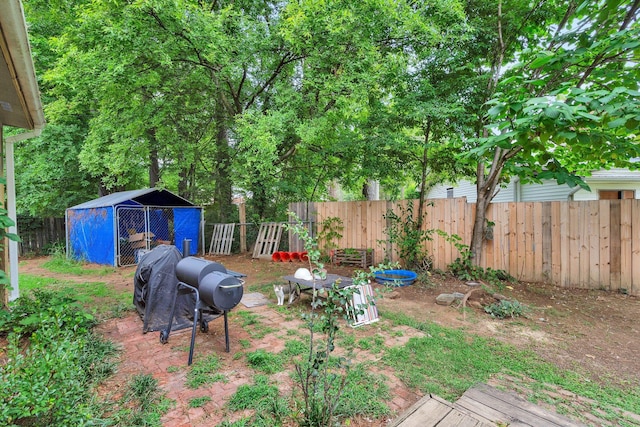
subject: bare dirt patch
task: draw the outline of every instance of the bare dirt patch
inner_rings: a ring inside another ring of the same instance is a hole
[[[595,379],[634,386],[640,385],[640,341],[638,337],[640,310],[640,300],[635,297],[609,292],[559,288],[543,283],[519,283],[500,291],[508,298],[517,300],[528,307],[526,316],[507,320],[492,319],[480,306],[491,297],[482,292],[473,292],[466,303],[469,308],[463,311],[460,307],[436,305],[435,299],[440,293],[467,292],[470,288],[462,282],[449,276],[433,276],[429,285],[420,284],[399,288],[378,302],[379,307],[400,310],[420,321],[431,321],[446,326],[459,328],[534,351],[544,359],[562,368],[585,370]],[[117,377],[109,382],[117,388],[136,372],[153,374],[178,406],[164,418],[164,425],[215,425],[227,415],[221,402],[235,391],[240,384],[249,382],[254,373],[248,369],[243,359],[236,358],[235,353],[263,348],[276,352],[286,339],[286,328],[299,328],[299,324],[275,305],[275,294],[268,292],[273,304],[260,308],[260,312],[275,331],[255,340],[240,327],[237,318],[231,329],[231,353],[224,353],[224,335],[221,322],[212,323],[208,334],[199,333],[196,343],[196,355],[214,352],[220,354],[233,379],[225,387],[214,386],[205,391],[216,397],[202,408],[188,408],[188,398],[203,394],[183,387],[190,334],[186,332],[172,333],[169,344],[161,346],[155,333],[142,336],[142,324],[135,313],[124,319],[112,319],[99,327],[105,336],[123,346],[122,364]],[[247,274],[246,286],[277,282],[303,265],[296,263],[274,263],[237,255],[215,259],[230,269]],[[55,274],[41,267],[46,259],[39,258],[21,261],[20,272],[76,282],[97,281],[105,282],[120,290],[133,290],[134,267],[115,269],[112,275],[79,277]],[[394,396],[390,406],[398,413],[413,404],[420,396],[389,374],[390,388]],[[350,276],[353,270],[347,267],[327,266],[328,272]],[[374,324],[356,330],[363,336],[381,332]],[[352,420],[352,425],[384,425],[384,421]],[[409,331],[394,336],[396,346],[410,336]],[[182,366],[176,373],[168,372],[168,366]],[[247,310],[240,305],[233,311]],[[88,270],[102,267],[87,265]]]

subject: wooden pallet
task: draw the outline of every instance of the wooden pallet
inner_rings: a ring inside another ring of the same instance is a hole
[[[374,253],[374,249],[336,249],[332,256],[331,262],[335,265],[353,265],[361,267],[363,269],[373,265]]]
[[[214,224],[208,255],[230,255],[234,236],[235,223],[230,223],[228,224]]]
[[[253,258],[267,259],[271,259],[272,254],[277,251],[279,246],[283,227],[283,223],[261,223],[253,253]]]

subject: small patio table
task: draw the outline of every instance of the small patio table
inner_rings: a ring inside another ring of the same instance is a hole
[[[289,305],[300,296],[301,292],[305,292],[324,289],[328,290],[333,287],[334,283],[338,283],[338,287],[341,289],[352,285],[353,281],[351,278],[334,274],[327,274],[325,280],[317,280],[313,281],[300,279],[292,275],[290,276],[284,276],[284,280],[288,281],[289,291]]]

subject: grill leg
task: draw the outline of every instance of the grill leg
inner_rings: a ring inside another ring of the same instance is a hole
[[[188,361],[188,365],[192,364],[194,349],[196,332],[198,325],[199,311],[198,307],[199,303],[199,295],[196,291],[196,306],[194,312],[194,317],[192,329],[190,348]]]
[[[225,336],[226,352],[229,353],[230,351],[230,342],[228,324],[228,313],[226,309],[224,312],[224,322]]]
[[[171,314],[168,324],[165,330],[161,331],[160,340],[163,344],[167,342],[171,331],[173,321],[175,316],[176,304],[177,299],[179,294],[180,295],[183,291],[182,285],[181,281],[177,286],[172,305]],[[148,316],[145,316],[145,320],[146,318]]]

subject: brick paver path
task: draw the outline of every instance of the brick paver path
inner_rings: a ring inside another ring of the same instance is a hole
[[[228,381],[202,386],[196,389],[190,389],[185,384],[188,369],[187,362],[192,329],[172,331],[167,344],[160,344],[158,332],[142,333],[142,322],[137,314],[131,314],[123,318],[112,319],[100,326],[99,330],[105,337],[122,346],[121,360],[116,379],[110,386],[115,394],[135,374],[150,374],[158,380],[160,386],[166,393],[166,397],[174,401],[175,405],[162,419],[164,427],[193,426],[214,426],[226,419],[233,421],[248,414],[231,413],[225,409],[225,405],[240,385],[252,383],[256,372],[248,366],[243,357],[238,354],[263,349],[276,354],[284,349],[288,329],[304,333],[302,322],[292,315],[285,316],[275,310],[275,304],[250,308],[239,306],[231,313],[229,322],[230,336],[230,353],[225,353],[225,341],[222,317],[209,322],[209,332],[205,334],[198,331],[195,343],[194,362],[212,353],[218,354],[222,362],[222,373]],[[387,403],[394,414],[401,412],[422,397],[409,390],[389,372],[384,371],[393,399]],[[248,310],[258,315],[261,327],[273,330],[260,339],[252,338],[249,332],[242,327],[240,318],[235,311]],[[288,370],[271,376],[272,382],[277,383],[282,396],[291,395],[293,386]],[[411,337],[421,333],[409,328],[400,327],[403,333],[389,334],[386,346],[403,345]],[[208,396],[212,399],[200,408],[190,408],[189,403],[193,398]],[[377,357],[366,352],[356,353],[356,359],[371,359]],[[376,323],[359,328],[364,332],[369,328],[376,328]],[[385,425],[384,419],[377,423],[366,423],[370,426]]]

